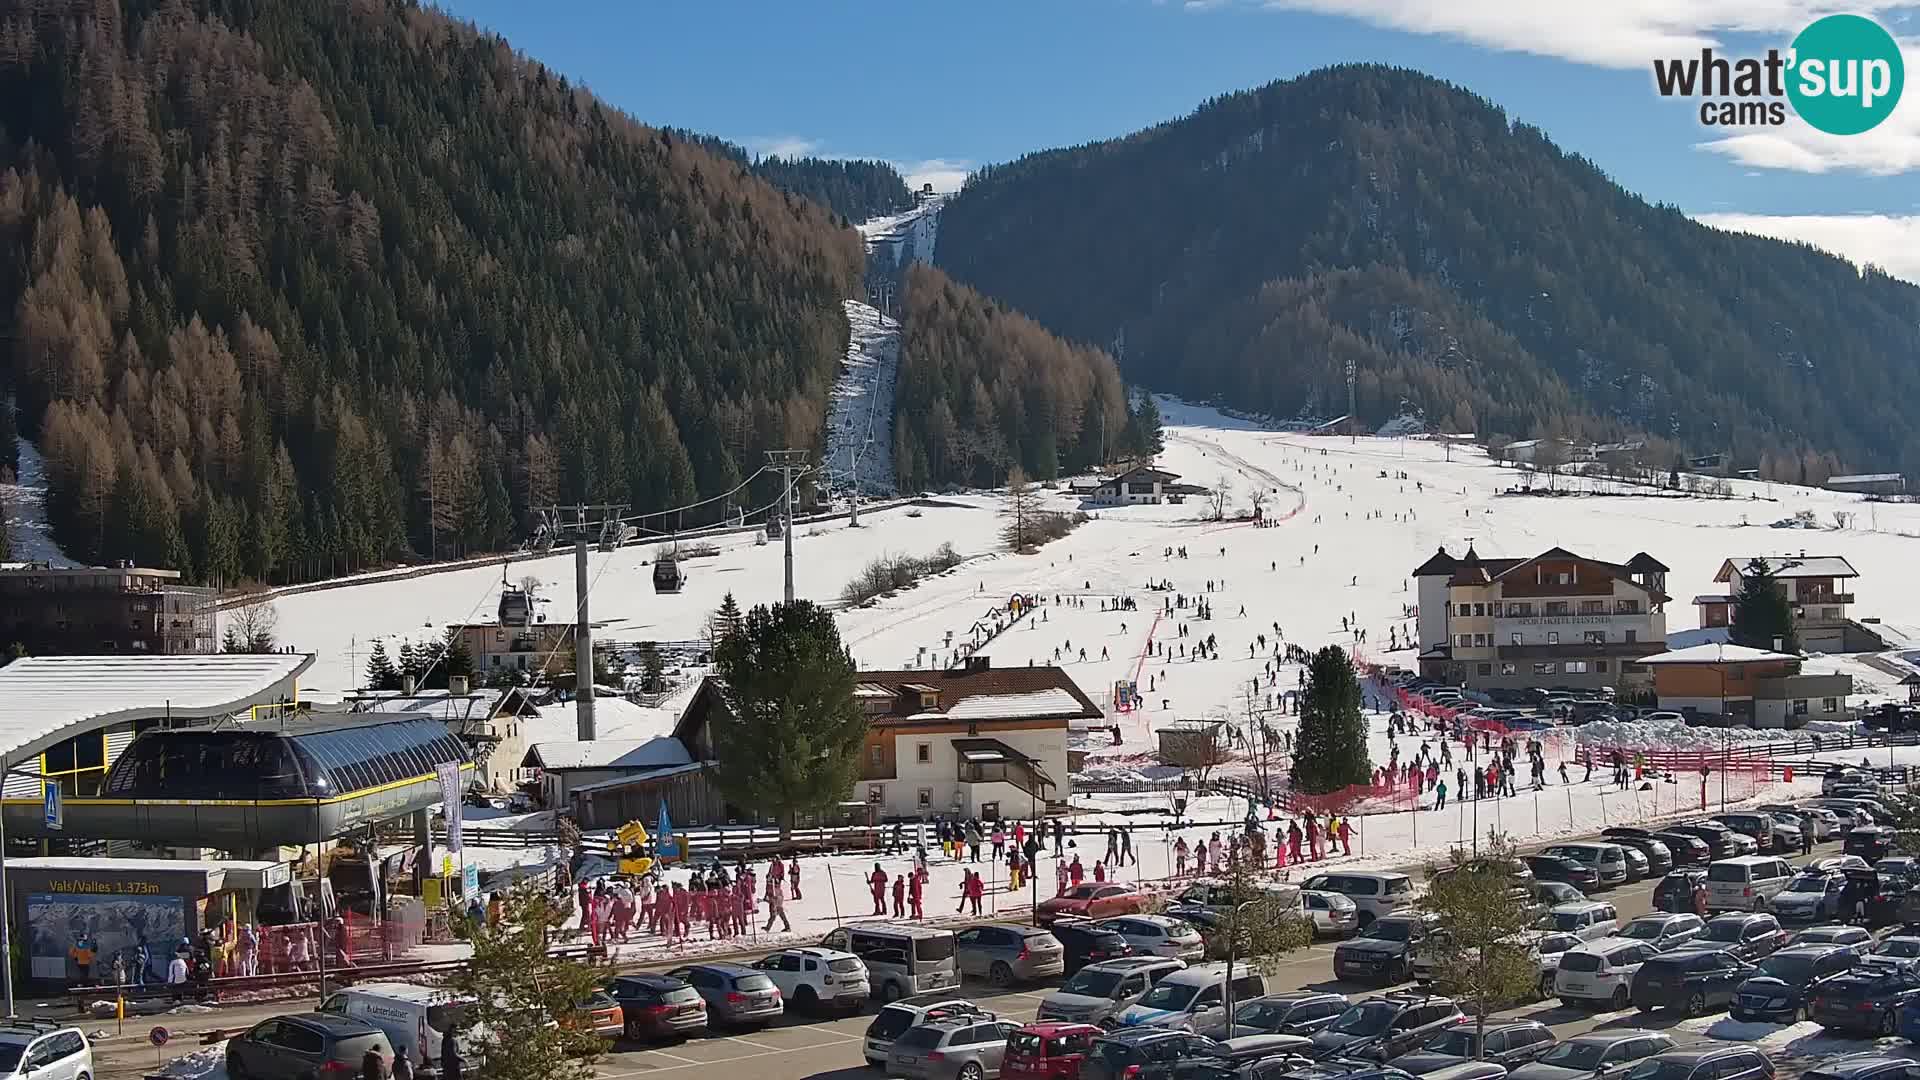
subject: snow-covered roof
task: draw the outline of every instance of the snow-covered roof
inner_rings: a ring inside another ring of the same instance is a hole
[[[15,760],[70,737],[121,722],[159,717],[204,718],[225,716],[254,705],[292,699],[298,676],[314,662],[312,653],[273,653],[160,656],[111,655],[22,658],[0,668],[0,749]]]
[[[548,770],[584,769],[637,769],[691,764],[692,757],[680,741],[670,737],[657,737],[645,740],[603,739],[591,741],[565,741],[536,743],[527,752],[524,767],[536,767]]]
[[[630,774],[597,781],[593,783],[568,787],[569,794],[577,794],[612,789],[642,781],[651,781],[697,771],[704,767],[703,763],[691,762],[678,765],[640,770]]]
[[[1636,662],[1644,664],[1677,664],[1736,663],[1799,659],[1796,656],[1738,645],[1717,642],[1697,645],[1643,658]]]
[[[1858,572],[1844,556],[1760,555],[1733,557],[1724,561],[1720,572],[1715,576],[1716,581],[1729,581],[1732,573],[1743,572],[1748,565],[1757,559],[1764,560],[1775,578],[1836,577],[1859,577]]]
[[[1703,604],[1732,603],[1733,597],[1728,594],[1701,594],[1693,597],[1691,603],[1697,605]]]
[[[992,719],[1037,718],[1078,715],[1083,709],[1075,695],[1063,689],[1054,688],[1023,693],[973,696],[963,699],[947,710],[946,716],[953,719]]]
[[[1827,481],[1827,485],[1900,482],[1903,478],[1903,473],[1879,473],[1877,474],[1858,474],[1830,476]]]

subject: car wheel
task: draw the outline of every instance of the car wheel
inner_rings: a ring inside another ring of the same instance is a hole
[[[879,998],[882,1003],[891,1003],[899,999],[904,995],[900,986],[897,982],[889,981],[882,984],[880,989]]]
[[[811,986],[801,986],[791,1000],[795,1009],[804,1013],[811,1014],[819,1010],[819,1003],[816,992]]]
[[[1703,993],[1695,992],[1687,998],[1685,1005],[1685,1017],[1696,1018],[1704,1015],[1706,1011],[1706,1000]]]
[[[226,1068],[227,1074],[231,1080],[245,1080],[248,1074],[239,1056],[230,1051],[226,1056]]]
[[[1629,994],[1625,987],[1617,987],[1609,999],[1609,1006],[1612,1011],[1623,1011],[1629,1004]]]
[[[1014,981],[1014,974],[1010,966],[1004,962],[994,962],[989,968],[989,980],[994,986],[1004,988],[1010,986]]]
[[[976,1062],[969,1062],[959,1071],[958,1080],[983,1080],[983,1072],[980,1065]]]
[[[1889,1009],[1882,1013],[1878,1025],[1878,1035],[1882,1037],[1895,1035],[1896,1025],[1894,1013]]]
[[[1544,974],[1540,979],[1537,988],[1537,995],[1540,999],[1544,1000],[1552,996],[1553,984],[1553,978]]]

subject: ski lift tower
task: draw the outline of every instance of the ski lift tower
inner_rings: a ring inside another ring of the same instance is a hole
[[[576,504],[571,506],[552,506],[538,509],[549,537],[570,539],[574,547],[577,600],[574,634],[576,681],[576,725],[578,741],[593,741],[596,737],[594,698],[594,669],[589,604],[588,549],[612,529],[617,533],[622,527],[621,516],[627,507],[623,504]]]
[[[791,605],[795,598],[793,571],[793,490],[798,479],[811,471],[807,463],[807,452],[803,450],[767,450],[766,454],[769,467],[781,475],[783,483],[782,502],[784,522],[783,534],[785,571],[784,602]]]

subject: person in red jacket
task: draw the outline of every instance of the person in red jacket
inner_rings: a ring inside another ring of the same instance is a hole
[[[1068,868],[1069,877],[1072,885],[1076,887],[1082,883],[1084,876],[1084,869],[1076,853]]]
[[[978,872],[973,872],[967,887],[967,898],[971,903],[973,916],[981,916],[984,891],[984,880]]]
[[[922,875],[916,872],[909,875],[908,890],[911,917],[916,920],[921,920],[925,918],[923,907],[923,897],[924,879]]]
[[[1338,839],[1342,847],[1344,855],[1351,855],[1351,844],[1350,839],[1352,831],[1349,818],[1343,818],[1340,822],[1338,829]]]
[[[868,879],[874,907],[872,914],[876,916],[882,916],[886,915],[885,893],[888,880],[888,876],[878,863],[875,862],[873,870]]]
[[[905,911],[906,873],[894,875],[892,883],[892,913],[895,918],[904,917]]]

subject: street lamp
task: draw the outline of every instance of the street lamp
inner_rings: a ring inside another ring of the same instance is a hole
[[[1234,1019],[1235,1003],[1233,994],[1234,964],[1237,957],[1238,939],[1238,924],[1240,911],[1249,905],[1259,902],[1263,897],[1234,903],[1231,909],[1229,927],[1229,941],[1224,995],[1226,1015],[1225,1039],[1231,1040],[1234,1036]]]

